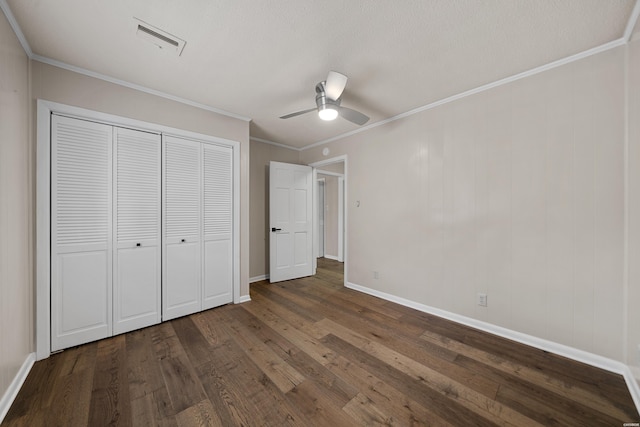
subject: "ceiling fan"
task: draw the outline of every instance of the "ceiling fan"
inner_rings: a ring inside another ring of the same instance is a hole
[[[349,121],[358,125],[364,125],[369,119],[369,117],[355,110],[341,106],[341,96],[347,83],[347,76],[334,71],[330,71],[327,77],[326,81],[319,82],[316,86],[316,107],[288,114],[280,117],[282,119],[287,119],[317,110],[320,118],[327,121],[332,120],[340,116]]]

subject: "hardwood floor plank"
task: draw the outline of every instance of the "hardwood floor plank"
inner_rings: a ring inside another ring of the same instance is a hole
[[[262,285],[253,286],[250,291],[269,296],[269,300],[274,304],[279,304],[288,308],[300,316],[310,321],[316,321],[320,320],[325,316],[313,310],[313,302],[307,301],[303,298],[300,298],[296,295],[286,293],[282,294],[278,292],[281,285],[275,284],[266,284]]]
[[[154,328],[155,334],[151,334],[155,351],[159,356],[159,366],[162,377],[171,402],[174,415],[207,398],[205,392],[189,359],[178,337],[175,333],[172,322],[167,322],[161,324]]]
[[[209,400],[204,400],[188,408],[176,415],[176,420],[179,427],[225,427],[222,421],[218,416],[215,409]]]
[[[245,309],[247,304],[240,306],[236,306],[237,309],[228,313],[227,318],[231,315],[245,326],[257,337],[280,357],[285,360],[292,355],[301,351],[297,347],[261,321],[251,313]]]
[[[173,409],[177,413],[185,409],[206,398],[203,388],[193,369],[190,365],[186,357],[166,357],[160,361],[160,366]]]
[[[236,320],[230,320],[225,326],[229,329],[232,337],[236,342],[245,352],[254,363],[264,372],[283,393],[286,393],[305,380],[305,377],[287,363],[257,337],[246,327]]]
[[[173,412],[168,394],[164,388],[162,388],[134,399],[131,401],[132,421],[132,426],[151,427],[177,427],[177,423],[174,416],[168,412]]]
[[[327,332],[316,327],[316,321],[310,321],[300,316],[294,311],[286,307],[279,304],[273,304],[270,299],[258,294],[250,303],[242,305],[246,311],[254,314],[261,309],[265,309],[313,338],[319,339],[323,337]]]
[[[69,425],[84,425],[88,423],[90,410],[90,406],[91,400],[87,397],[92,396],[93,380],[94,378],[92,369],[87,368],[87,371],[82,371],[69,374],[63,377],[56,388],[56,398],[55,403],[49,408],[49,415],[55,419],[63,419],[68,420]],[[118,399],[126,399],[127,395],[121,395]]]
[[[323,345],[319,340],[308,335],[281,319],[268,309],[252,303],[244,308],[251,312],[262,321],[270,327],[321,364],[325,365],[331,362],[337,355]]]
[[[311,286],[296,286],[294,291],[304,294],[306,298],[311,298],[320,303],[329,302],[337,308],[342,308],[345,313],[353,313],[370,320],[385,324],[390,321],[396,321],[401,315],[396,311],[385,307],[381,305],[370,305],[364,304],[362,300],[358,300],[351,291],[345,288],[336,289],[330,288],[324,282],[316,283]],[[423,332],[423,328],[405,324],[402,333],[412,336],[418,336]]]
[[[407,352],[418,357],[427,357],[431,356],[448,361],[453,361],[458,353],[452,352],[441,346],[435,345],[430,343],[426,345],[424,340],[418,339],[424,330],[424,326],[407,333],[405,326],[391,318],[377,319],[361,315],[361,306],[352,304],[347,307],[336,306],[332,301],[318,300],[316,306],[322,310],[326,318],[349,327],[369,338],[385,344],[390,347],[398,348],[402,347]]]
[[[434,412],[417,403],[412,397],[399,391],[365,369],[341,356],[326,366],[347,383],[352,384],[394,420],[398,420],[401,425],[415,425],[452,426]]]
[[[422,407],[427,408],[437,414],[439,418],[454,425],[495,426],[495,424],[483,417],[476,414],[462,405],[456,400],[449,399],[449,397],[427,386],[422,381],[417,381],[406,374],[370,355],[349,343],[331,334],[321,339],[324,344],[356,366],[381,379],[384,383],[397,390],[404,395],[416,400]]]
[[[366,396],[359,392],[355,397],[348,402],[342,409],[353,418],[360,426],[388,426],[399,425],[393,418],[383,413],[375,404],[375,403]]]
[[[335,406],[327,397],[321,388],[311,381],[305,381],[286,394],[286,397],[301,411],[308,421],[308,425],[333,427],[338,426],[346,426],[353,425],[356,421],[346,412],[339,406]]]
[[[391,330],[385,331],[378,329],[372,333],[371,325],[364,327],[358,327],[355,322],[349,321],[341,324],[327,318],[316,324],[334,334],[339,331],[349,334],[356,340],[361,340],[362,344],[376,343],[386,348],[391,348],[408,359],[412,360],[456,381],[462,383],[476,391],[491,398],[495,397],[498,389],[498,384],[473,372],[460,367],[453,363],[458,354],[448,350],[439,348],[434,350],[433,346],[422,346],[410,338],[404,338],[398,335],[393,335]]]
[[[221,340],[219,345],[213,350],[214,354],[210,362],[198,367],[198,374],[209,398],[214,406],[219,412],[218,414],[225,425],[304,425],[305,419],[297,409],[289,404],[284,395],[258,367],[250,359],[232,338],[225,329],[215,333]],[[217,310],[210,310],[207,314],[207,319],[223,329],[222,325],[226,316]]]
[[[206,339],[199,328],[195,324],[194,317],[187,316],[170,321],[180,343],[191,363],[195,368],[210,361],[212,357],[212,345]]]
[[[130,396],[132,400],[138,399],[155,391],[165,387],[157,360],[157,356],[154,350],[149,327],[129,333],[126,338],[126,347],[128,355],[128,379]]]
[[[131,425],[131,409],[127,375],[125,335],[120,335],[103,340],[98,343],[96,358],[96,369],[94,374],[89,413],[88,424],[92,426],[113,425]]]
[[[307,380],[312,382],[324,390],[324,394],[332,401],[334,405],[339,407],[345,404],[349,401],[358,393],[357,389],[336,375],[326,366],[319,363],[304,352],[298,352],[288,357],[287,361],[304,375]]]
[[[200,333],[207,342],[212,350],[214,350],[222,345],[224,345],[229,338],[225,331],[221,328],[221,324],[216,321],[217,317],[211,317],[215,314],[215,310],[209,310],[189,316],[192,321],[196,326]],[[222,310],[227,307],[222,307],[216,310]]]

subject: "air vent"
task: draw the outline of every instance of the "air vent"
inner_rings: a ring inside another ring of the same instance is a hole
[[[170,34],[158,28],[148,24],[134,17],[135,31],[136,36],[150,42],[158,48],[164,51],[173,52],[180,57],[186,43],[185,41]]]

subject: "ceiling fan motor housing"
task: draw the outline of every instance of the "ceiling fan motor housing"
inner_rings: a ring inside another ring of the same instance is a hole
[[[321,82],[316,85],[316,104],[319,111],[328,108],[333,108],[327,106],[332,106],[339,107],[341,102],[341,97],[334,101],[326,96],[325,87],[325,82]]]

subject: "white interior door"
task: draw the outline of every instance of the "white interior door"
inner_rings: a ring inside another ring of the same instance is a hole
[[[313,275],[312,212],[313,199],[312,190],[312,167],[276,162],[270,162],[270,199],[269,203],[270,221],[270,283]]]
[[[54,351],[111,336],[112,294],[111,278],[112,272],[112,219],[111,215],[112,185],[112,126],[58,116],[53,116],[51,131],[52,156],[51,167],[51,350]]]
[[[115,174],[114,195],[114,246],[115,244],[113,287],[113,334],[119,334],[159,323],[161,319],[161,193],[160,177],[161,161],[161,136],[157,134],[121,128],[114,128],[114,170]]]
[[[202,309],[204,310],[232,302],[233,298],[233,269],[234,265],[233,254],[233,153],[231,148],[202,143],[203,179],[203,242],[204,257],[203,280],[203,296]]]
[[[163,216],[164,228],[163,275],[163,321],[193,313],[201,310],[202,301],[201,266],[201,143],[166,135],[163,142],[164,152],[164,179]]]

